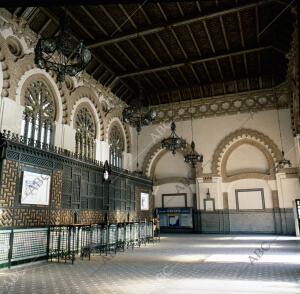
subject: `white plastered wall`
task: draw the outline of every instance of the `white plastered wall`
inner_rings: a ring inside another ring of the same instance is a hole
[[[260,111],[253,114],[245,113],[216,117],[197,119],[194,120],[194,139],[196,146],[196,150],[204,155],[203,169],[204,173],[210,173],[213,154],[220,141],[234,131],[243,128],[247,128],[255,130],[262,133],[270,138],[281,150],[281,142],[278,121],[277,110]],[[280,207],[291,207],[291,200],[298,197],[299,193],[299,180],[295,179],[285,178],[277,176],[277,180],[259,179],[245,179],[229,183],[223,183],[221,177],[214,176],[210,183],[201,178],[196,179],[197,203],[198,209],[204,209],[204,200],[207,196],[206,194],[209,188],[210,193],[210,197],[215,199],[215,209],[224,209],[223,198],[223,192],[228,192],[229,209],[235,209],[235,189],[248,189],[263,188],[266,208],[272,208],[273,204],[271,194],[272,190],[278,190],[280,203]],[[235,173],[244,169],[250,171],[266,172],[266,158],[261,162],[251,162],[247,156],[252,154],[255,158],[258,161],[264,156],[260,150],[255,151],[251,145],[248,153],[244,146],[235,154],[233,153],[229,160],[231,172]],[[290,113],[289,109],[280,109],[279,113],[283,147],[285,152],[285,157],[290,160],[294,166],[298,166],[298,159],[296,154],[299,147],[299,140],[294,139],[292,135]],[[152,146],[165,137],[169,136],[170,132],[169,123],[158,125],[154,125],[144,128],[141,133],[139,140],[139,162],[141,163]],[[171,157],[168,162],[161,158],[157,164],[160,171],[155,173],[155,177],[163,178],[168,176],[168,168],[173,176],[182,176],[182,168],[180,164],[174,165]],[[176,121],[177,130],[177,134],[191,142],[190,125],[190,121]],[[165,193],[173,193],[175,188],[175,184],[165,184],[155,188],[160,194]],[[160,196],[156,196],[156,205],[161,205],[159,201]],[[133,150],[134,157],[135,159],[135,150]]]
[[[203,154],[204,158],[203,168],[205,173],[211,173],[211,160],[216,147],[222,139],[231,133],[241,128],[247,128],[259,131],[272,139],[279,148],[281,146],[277,115],[277,110],[268,110],[266,111],[260,111],[253,114],[247,113],[240,113],[232,115],[226,115],[215,117],[211,117],[199,119],[194,119],[193,123],[194,127],[194,139],[196,146],[196,151]],[[165,137],[169,136],[170,132],[170,123],[161,123],[163,124],[151,125],[142,129],[139,139],[139,162],[142,163],[147,153],[153,145],[159,142]],[[295,141],[292,134],[290,113],[289,109],[279,109],[283,144],[286,157],[296,165],[295,145]],[[191,140],[191,132],[190,121],[178,121],[176,124],[177,129],[176,131],[178,135],[184,137],[189,143]],[[132,146],[136,146],[136,138],[134,137]],[[133,157],[136,158],[136,151],[133,147]]]
[[[167,194],[186,194],[187,196],[187,207],[193,207],[193,195],[195,192],[195,184],[188,184],[181,182],[175,182],[173,183],[168,183],[153,187],[153,193],[155,201],[155,207],[158,208],[162,207],[162,195]],[[174,206],[177,207],[179,206],[179,202],[181,206],[181,201],[176,199],[177,196],[174,196],[171,201]],[[169,205],[164,204],[167,206]]]

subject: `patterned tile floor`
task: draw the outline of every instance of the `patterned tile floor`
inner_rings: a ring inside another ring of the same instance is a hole
[[[74,265],[41,262],[7,270],[0,270],[0,293],[120,293],[226,293],[300,293],[300,239],[295,237],[275,236],[265,236],[201,235],[164,235],[158,244],[143,246],[134,250],[107,257],[93,256],[91,261],[77,259]]]

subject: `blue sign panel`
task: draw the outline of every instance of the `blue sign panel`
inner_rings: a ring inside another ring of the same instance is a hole
[[[159,215],[160,221],[160,225],[163,229],[163,227],[174,228],[193,228],[192,208],[157,208],[157,215]]]

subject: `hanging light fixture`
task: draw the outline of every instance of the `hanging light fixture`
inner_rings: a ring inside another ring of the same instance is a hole
[[[289,168],[292,167],[292,163],[287,159],[285,158],[285,154],[283,149],[283,145],[281,129],[280,118],[279,112],[279,108],[278,101],[277,102],[277,114],[278,124],[280,136],[281,150],[282,156],[277,162],[277,169]],[[276,97],[276,92],[274,92],[274,96]]]
[[[65,78],[65,75],[74,76],[83,70],[91,60],[91,53],[89,49],[84,45],[82,40],[76,41],[71,35],[69,27],[66,21],[66,16],[64,15],[60,23],[60,30],[57,36],[45,39],[39,39],[37,44],[35,48],[35,62],[38,67],[47,71],[51,70],[56,72],[58,81],[62,82]]]
[[[139,99],[134,99],[129,106],[123,109],[123,114],[122,112],[123,120],[124,122],[130,125],[136,129],[138,134],[140,133],[142,127],[150,125],[155,119],[156,117],[156,111],[150,108],[150,109],[146,107],[142,106],[143,92],[141,86],[139,86]]]
[[[135,172],[137,175],[141,175],[143,174],[142,170],[139,169],[139,161],[138,157],[139,153],[139,147],[138,149],[139,145],[139,133],[137,130],[137,146],[136,144],[137,151],[136,160],[137,160],[136,164],[136,168]]]
[[[194,169],[195,167],[197,162],[203,162],[203,156],[202,154],[198,154],[195,150],[195,144],[193,138],[193,121],[192,104],[192,99],[190,104],[191,122],[191,129],[192,135],[191,150],[188,154],[184,156],[184,161],[187,163],[191,164]]]
[[[176,125],[174,119],[173,104],[172,107],[172,118],[171,129],[171,133],[169,137],[165,138],[161,141],[161,146],[162,148],[172,152],[173,155],[175,155],[177,150],[181,149],[182,150],[186,148],[187,147],[187,143],[186,142],[183,138],[178,136],[176,133]]]
[[[103,167],[103,181],[106,182],[110,183],[110,180],[111,168],[107,160],[106,160]]]

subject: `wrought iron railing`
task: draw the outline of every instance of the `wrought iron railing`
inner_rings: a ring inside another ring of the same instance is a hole
[[[47,152],[60,156],[66,157],[69,159],[71,159],[85,163],[94,165],[99,167],[103,167],[103,163],[100,161],[93,158],[84,156],[66,149],[65,149],[30,138],[27,138],[18,134],[14,133],[9,130],[3,130],[1,134],[5,140],[9,143],[10,142],[38,149]],[[149,178],[142,174],[138,174],[135,172],[131,172],[125,169],[119,167],[111,166],[112,172],[119,173],[127,174],[136,177],[147,179],[149,180]]]
[[[115,254],[119,251],[124,251],[130,248],[133,250],[135,247],[139,247],[148,243],[158,241],[158,237],[154,234],[152,222],[133,222],[131,223],[105,224],[79,225],[60,225],[37,228],[16,228],[0,229],[0,267],[5,267],[21,263],[46,259],[51,262],[70,262],[73,264],[77,257],[91,259],[92,254],[103,254],[107,255]]]

